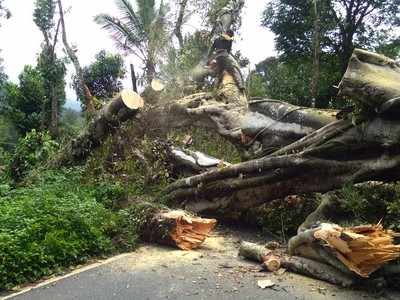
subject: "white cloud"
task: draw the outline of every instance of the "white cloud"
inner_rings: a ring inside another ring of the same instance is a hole
[[[25,64],[35,64],[36,58],[39,51],[42,38],[41,34],[33,22],[33,15],[34,0],[5,0],[5,6],[9,8],[13,15],[11,19],[2,22],[0,29],[0,43],[1,55],[4,59],[5,69],[11,80],[16,81]],[[103,30],[93,20],[95,15],[102,13],[108,13],[114,15],[119,15],[114,0],[63,0],[64,9],[72,7],[66,18],[69,42],[77,46],[79,59],[82,65],[86,65],[93,61],[95,54],[102,49],[117,52],[107,32]],[[260,26],[262,12],[265,6],[266,1],[248,1],[243,16],[243,25],[241,31],[241,37],[234,48],[240,49],[244,55],[248,57],[253,65],[274,53],[273,34]],[[69,99],[76,98],[72,90],[68,85],[67,94]],[[69,70],[68,81],[74,72],[71,64]],[[126,57],[127,63],[135,60],[131,57]],[[128,78],[124,83],[129,86],[130,82]]]

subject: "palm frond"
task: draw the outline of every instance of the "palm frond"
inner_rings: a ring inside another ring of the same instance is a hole
[[[116,4],[119,9],[122,16],[121,20],[123,20],[126,25],[130,30],[136,31],[145,38],[146,34],[144,23],[135,11],[130,1],[128,0],[116,0]]]
[[[156,17],[155,0],[136,0],[136,1],[138,8],[138,14],[147,33],[149,32],[151,24],[155,18]]]
[[[115,42],[118,48],[120,48],[123,50],[129,50],[133,52],[143,60],[145,60],[142,51],[144,41],[142,36],[136,31],[132,31],[123,23],[118,19],[111,16],[107,14],[100,14],[95,17],[95,22],[102,26],[102,28],[106,30],[110,33],[112,38]],[[135,47],[140,51],[138,52],[134,51]]]

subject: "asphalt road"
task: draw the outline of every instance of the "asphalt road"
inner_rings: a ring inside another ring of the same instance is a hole
[[[65,278],[56,279],[24,292],[10,297],[15,300],[49,300],[94,299],[98,300],[119,299],[155,300],[162,299],[200,299],[213,300],[234,299],[241,300],[274,299],[278,300],[303,299],[307,300],[322,299],[352,300],[357,299],[400,299],[400,294],[388,293],[382,297],[363,291],[356,291],[341,289],[331,285],[293,274],[287,273],[276,275],[261,272],[258,265],[243,260],[237,257],[237,249],[240,238],[252,241],[259,239],[246,233],[221,230],[211,237],[200,250],[189,252],[181,251],[150,245],[142,246],[137,252],[121,256],[88,270],[79,270]],[[258,288],[257,281],[268,279],[275,283],[275,287],[264,289]]]

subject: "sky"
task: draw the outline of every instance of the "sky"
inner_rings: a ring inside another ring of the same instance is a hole
[[[5,0],[4,5],[12,12],[12,17],[8,20],[3,20],[0,29],[0,55],[4,60],[5,71],[11,80],[17,82],[18,77],[24,66],[30,64],[34,66],[43,38],[33,21],[33,14],[34,0]],[[115,16],[119,15],[114,0],[63,0],[64,9],[71,8],[66,17],[66,24],[69,43],[77,46],[77,54],[82,66],[90,64],[94,59],[95,54],[104,49],[114,53],[118,53],[107,32],[101,29],[93,20],[98,13],[107,13]],[[244,56],[249,58],[252,67],[267,57],[275,54],[274,47],[274,36],[269,30],[260,26],[262,13],[268,0],[247,0],[242,17],[242,25],[239,38],[234,46],[234,50],[241,50]],[[77,108],[76,96],[70,85],[71,77],[74,71],[72,64],[68,66],[67,85],[67,106]],[[133,57],[125,56],[126,65],[137,62]],[[125,87],[130,88],[130,81],[127,77],[124,81]],[[62,51],[60,42],[58,52]]]

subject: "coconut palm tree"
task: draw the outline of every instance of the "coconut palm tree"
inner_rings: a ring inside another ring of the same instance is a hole
[[[106,14],[101,14],[95,17],[95,21],[110,33],[118,48],[131,53],[141,60],[144,66],[144,74],[148,84],[155,77],[157,61],[161,52],[165,47],[169,40],[167,32],[168,25],[166,17],[166,7],[162,1],[158,9],[156,7],[155,0],[135,0],[136,11],[133,5],[129,0],[116,0],[116,4],[121,12],[121,17],[116,17]]]

